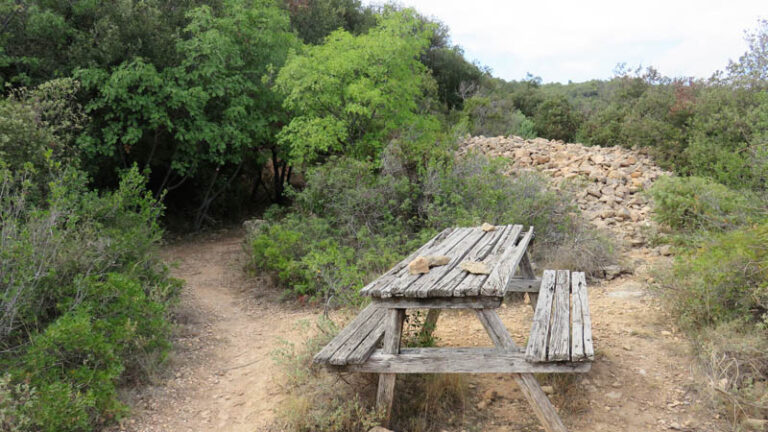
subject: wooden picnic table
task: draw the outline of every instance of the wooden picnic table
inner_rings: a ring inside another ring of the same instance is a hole
[[[389,421],[397,373],[510,373],[547,431],[566,431],[565,427],[532,373],[568,373],[589,371],[594,356],[584,273],[545,270],[542,279],[535,278],[528,251],[534,237],[533,228],[524,229],[522,225],[502,225],[490,230],[480,228],[447,228],[380,277],[363,288],[361,293],[372,297],[372,302],[325,347],[315,357],[315,361],[343,371],[380,373],[377,402]],[[424,327],[433,329],[441,309],[473,309],[496,348],[400,348],[405,309],[429,309]],[[532,331],[526,351],[516,345],[496,311],[510,292],[528,292],[535,309]],[[425,274],[410,274],[408,264],[418,256],[448,256],[449,264],[433,267]],[[490,274],[471,274],[459,266],[464,261],[484,262],[490,270]]]

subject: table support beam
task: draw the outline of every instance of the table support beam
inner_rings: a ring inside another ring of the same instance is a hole
[[[384,353],[393,354],[398,354],[400,350],[400,343],[402,331],[402,327],[405,314],[405,309],[389,309],[385,318],[385,332],[382,349]],[[379,380],[377,396],[377,407],[384,415],[382,423],[384,427],[388,426],[391,417],[391,413],[394,397],[394,391],[396,379],[396,374],[392,373],[384,373],[379,375]]]
[[[547,432],[568,432],[556,411],[539,384],[533,375],[529,373],[522,373],[520,374],[513,374],[513,377],[520,388],[524,396],[528,401]],[[505,349],[514,349],[519,350],[495,310],[485,309],[478,309],[476,312],[479,319],[496,346]]]

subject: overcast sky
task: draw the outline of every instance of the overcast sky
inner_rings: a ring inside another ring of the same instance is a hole
[[[743,30],[756,28],[758,18],[768,18],[768,0],[739,0],[723,1],[701,0],[670,0],[612,1],[590,0],[557,1],[539,0],[513,1],[489,0],[397,0],[401,5],[413,7],[425,15],[435,17],[450,27],[453,42],[462,46],[468,59],[490,67],[494,75],[508,80],[520,80],[528,72],[543,78],[544,82],[580,82],[595,78],[610,78],[617,63],[625,62],[630,66],[655,66],[663,75],[709,77],[713,72],[726,66],[729,59],[737,59],[746,49]],[[367,4],[382,4],[379,0],[363,0]]]

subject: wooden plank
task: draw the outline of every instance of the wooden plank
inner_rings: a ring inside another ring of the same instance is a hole
[[[445,296],[449,297],[453,296],[460,297],[466,295],[457,289],[470,274],[456,265],[446,275],[439,284],[432,285],[427,296],[434,297]],[[491,253],[497,244],[511,227],[509,226],[500,226],[494,231],[489,232],[469,250],[461,261],[477,261],[484,262]]]
[[[471,229],[470,233],[459,242],[452,248],[441,254],[450,256],[450,261],[447,265],[432,268],[428,273],[423,275],[412,283],[404,292],[404,296],[424,298],[429,297],[429,293],[431,288],[442,283],[444,277],[459,264],[473,247],[489,234],[479,229]]]
[[[320,363],[327,362],[336,351],[350,338],[357,328],[367,321],[378,309],[378,306],[374,304],[370,304],[359,313],[345,328],[340,331],[338,335],[331,340],[318,354],[316,354],[313,360],[316,363]]]
[[[385,334],[382,349],[383,354],[395,355],[400,352],[400,342],[402,331],[402,326],[405,314],[405,309],[388,309],[385,319]],[[394,398],[394,392],[396,377],[396,373],[380,373],[377,394],[377,408],[384,413],[383,426],[387,428],[391,415],[392,405]]]
[[[530,254],[529,250],[526,250],[520,263],[520,273],[523,278],[536,279],[535,276],[530,258]],[[531,308],[535,310],[536,305],[538,298],[538,291],[540,284],[540,278],[538,284],[534,284],[530,287],[534,291],[528,291],[529,301]],[[508,288],[508,292],[516,288],[520,289],[511,283]],[[531,242],[528,247],[530,250]]]
[[[533,362],[541,362],[546,361],[547,357],[546,347],[550,326],[551,311],[556,281],[556,272],[552,270],[545,270],[542,277],[542,282],[536,307],[534,314],[532,326],[526,350],[526,360]]]
[[[398,273],[396,278],[389,282],[388,285],[380,290],[380,297],[385,298],[396,296],[403,296],[409,287],[425,275],[412,275],[408,273],[407,266]],[[471,234],[471,228],[457,228],[452,234],[443,241],[431,248],[422,251],[422,255],[446,255],[459,243],[467,236]]]
[[[476,296],[474,297],[446,297],[424,298],[407,298],[401,297],[379,298],[374,298],[372,303],[381,307],[392,308],[392,307],[408,309],[492,309],[500,307],[503,297],[484,297]]]
[[[591,319],[588,302],[588,294],[584,272],[572,272],[573,303],[578,302],[581,314],[583,345],[583,357],[577,360],[595,360],[594,347],[592,338]]]
[[[556,278],[556,284],[553,302],[552,319],[552,326],[550,332],[547,353],[547,361],[570,361],[570,338],[571,334],[570,329],[570,272],[566,270],[558,270]]]
[[[592,363],[584,362],[570,363],[566,362],[556,363],[531,363],[526,361],[522,352],[495,348],[475,348],[405,348],[395,355],[375,350],[364,364],[344,366],[343,370],[350,372],[383,373],[538,373],[580,373],[589,372]]]
[[[504,230],[503,236],[494,247],[486,261],[491,269],[496,268],[499,264],[506,250],[510,248],[513,248],[523,227],[520,225],[513,225]],[[454,296],[476,296],[481,294],[481,289],[488,279],[489,275],[467,275],[460,285],[454,291]]]
[[[328,363],[335,365],[342,365],[347,364],[347,358],[369,335],[375,328],[379,327],[384,318],[386,311],[385,309],[379,308],[372,314],[369,319],[354,328],[353,332],[341,347],[328,359]]]
[[[426,251],[442,242],[452,235],[456,233],[456,229],[452,228],[446,228],[414,252],[394,266],[384,274],[361,289],[361,294],[364,295],[376,296],[380,295],[380,291],[389,283],[396,278],[399,273],[404,269],[407,271],[407,267],[410,262],[418,256],[422,254]]]
[[[542,424],[546,432],[568,432],[561,420],[555,409],[541,388],[535,377],[529,373],[517,375],[516,380],[524,396],[528,401]]]
[[[429,309],[426,317],[421,329],[419,333],[419,340],[426,340],[431,338],[436,327],[437,322],[442,309],[434,309]]]
[[[506,294],[515,293],[525,292],[532,293],[538,293],[540,288],[541,282],[541,278],[530,279],[516,278],[512,278],[508,284],[508,288]]]
[[[530,254],[527,249],[520,262],[520,273],[523,278],[531,279],[535,279],[535,276],[530,259]],[[528,248],[531,246],[529,242]]]
[[[481,288],[481,295],[495,296],[504,295],[507,285],[516,272],[519,263],[522,258],[533,235],[533,228],[532,226],[516,246],[508,248],[493,269],[487,280]]]
[[[567,432],[556,411],[536,380],[532,373],[515,373],[513,377],[520,388],[523,395],[528,401],[544,428],[546,432]],[[506,340],[497,345],[498,347],[509,346],[518,348],[505,328],[504,332],[497,332],[494,326],[494,333],[498,336]]]
[[[367,338],[363,340],[347,358],[347,364],[360,364],[366,361],[376,348],[379,343],[382,339],[385,333],[385,320],[381,320],[376,328],[369,334]]]
[[[572,288],[571,317],[572,321],[571,326],[571,361],[581,361],[585,359],[584,348],[582,308],[582,304],[579,298],[582,286],[578,282],[579,277],[577,272],[573,272],[571,279]]]

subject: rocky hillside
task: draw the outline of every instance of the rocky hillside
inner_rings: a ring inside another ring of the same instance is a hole
[[[510,172],[525,170],[537,170],[550,175],[556,188],[564,188],[567,183],[583,186],[576,188],[575,201],[588,219],[598,227],[610,229],[632,246],[643,246],[648,227],[652,227],[650,202],[642,191],[649,187],[659,176],[671,174],[658,167],[645,152],[618,147],[587,146],[559,141],[552,141],[540,138],[529,140],[514,136],[493,138],[480,136],[468,138],[461,144],[459,154],[475,151],[491,156],[510,158]]]

